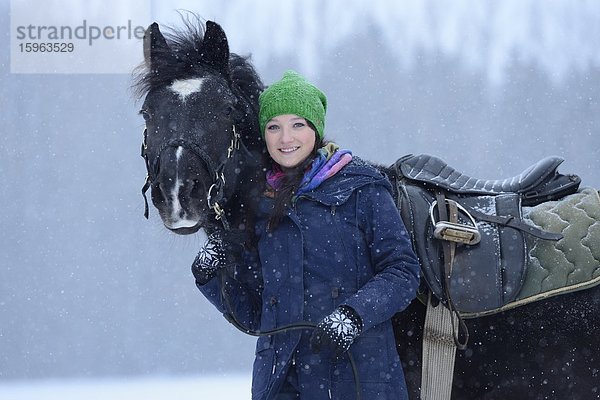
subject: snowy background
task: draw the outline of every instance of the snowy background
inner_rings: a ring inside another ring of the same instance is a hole
[[[10,72],[10,1],[0,0],[0,179],[0,399],[157,399],[217,398],[249,398],[249,380],[255,340],[236,331],[204,300],[195,287],[189,268],[202,236],[180,237],[167,233],[153,209],[149,221],[144,220],[140,190],[146,172],[139,151],[143,121],[137,114],[140,104],[130,92],[131,76],[124,74],[15,74]],[[408,153],[432,153],[465,172],[490,179],[515,175],[545,155],[564,156],[561,172],[578,173],[586,186],[600,187],[600,1],[471,0],[387,1],[298,0],[148,1],[151,22],[180,26],[179,9],[187,9],[221,23],[228,35],[232,51],[251,56],[264,81],[269,84],[290,67],[310,77],[329,97],[327,135],[362,157],[387,164]],[[86,3],[63,1],[64,8],[46,10],[69,15],[72,3],[84,8]],[[34,8],[44,7],[45,1],[13,0]],[[137,11],[123,6],[118,11],[125,20]],[[89,1],[91,19],[96,2]]]

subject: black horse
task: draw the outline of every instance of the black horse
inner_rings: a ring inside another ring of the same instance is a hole
[[[225,34],[218,24],[208,21],[205,26],[189,22],[183,31],[173,31],[166,38],[155,23],[148,28],[144,42],[145,65],[138,74],[136,88],[145,99],[141,112],[147,123],[142,153],[149,169],[145,189],[151,187],[153,200],[166,228],[181,234],[190,234],[202,228],[209,232],[219,225],[241,229],[250,227],[252,211],[264,183],[263,178],[267,160],[257,125],[257,101],[263,85],[248,60],[229,52]],[[596,287],[589,290],[567,294],[488,316],[469,320],[470,340],[466,349],[458,352],[454,372],[452,399],[600,399],[600,288]],[[397,314],[394,320],[398,341],[398,349],[403,363],[411,397],[419,398],[421,379],[421,351],[425,307],[416,299],[404,312]],[[393,170],[381,168],[386,174],[393,174]]]

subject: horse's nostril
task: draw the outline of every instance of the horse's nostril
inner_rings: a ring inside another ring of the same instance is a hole
[[[157,203],[163,203],[168,200],[167,199],[167,193],[166,193],[164,184],[159,181],[157,181],[153,183],[152,190],[152,197],[154,202]]]

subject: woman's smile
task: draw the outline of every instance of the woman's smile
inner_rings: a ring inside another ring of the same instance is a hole
[[[297,145],[296,147],[286,148],[281,148],[280,151],[284,153],[290,153],[300,148]]]

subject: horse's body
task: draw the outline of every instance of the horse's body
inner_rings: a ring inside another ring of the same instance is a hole
[[[600,322],[600,287],[588,290],[562,295],[490,316],[466,320],[470,335],[467,350],[457,352],[454,372],[453,399],[600,399],[600,340],[597,335]],[[421,376],[422,335],[426,308],[418,301],[414,301],[407,310],[396,315],[395,322],[399,351],[404,367],[411,398],[418,398]]]
[[[266,159],[257,124],[257,102],[262,84],[247,60],[229,53],[224,33],[217,24],[207,22],[207,32],[189,31],[174,36],[167,42],[155,23],[148,29],[144,45],[146,70],[139,78],[138,88],[146,97],[142,111],[147,123],[146,156],[153,201],[166,227],[174,232],[188,234],[201,228],[210,231],[224,219],[234,228],[250,228],[252,211],[263,184]],[[555,399],[600,399],[600,287],[556,297],[500,313],[467,321],[471,335],[467,350],[458,352],[454,375],[453,398],[460,399]],[[403,361],[408,386],[413,398],[418,398],[421,376],[421,347],[425,307],[416,299],[408,309],[395,317],[400,356]],[[240,135],[240,150],[232,143],[233,126]],[[214,218],[221,215],[214,206],[215,196],[224,212],[220,221]],[[211,176],[220,165],[225,180]]]

